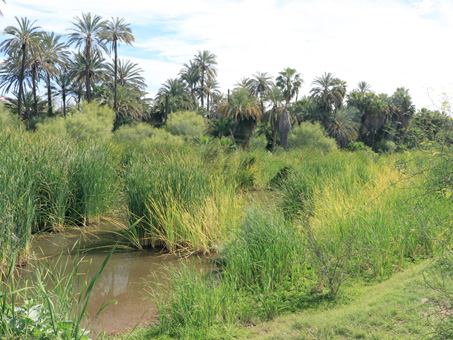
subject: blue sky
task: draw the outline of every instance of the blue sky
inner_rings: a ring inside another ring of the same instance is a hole
[[[408,88],[418,108],[440,103],[439,95],[444,92],[453,92],[452,42],[453,32],[453,0],[233,0],[168,0],[164,1],[66,0],[7,0],[7,4],[0,3],[0,8],[4,15],[0,20],[0,28],[15,24],[15,17],[27,17],[46,30],[62,34],[68,33],[73,18],[87,11],[105,18],[122,17],[130,24],[136,39],[134,47],[120,46],[120,56],[138,63],[143,70],[152,97],[166,79],[177,77],[183,63],[187,62],[200,50],[207,49],[218,56],[218,80],[224,93],[242,78],[251,76],[258,71],[267,72],[274,76],[287,67],[296,68],[304,80],[300,94],[308,94],[314,78],[326,72],[331,72],[348,83],[348,90],[354,89],[359,81],[367,81],[375,92],[392,94],[400,86]]]

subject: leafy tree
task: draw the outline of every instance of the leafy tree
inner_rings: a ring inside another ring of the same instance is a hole
[[[41,42],[42,38],[42,33],[39,26],[34,26],[35,22],[31,22],[26,18],[19,19],[15,17],[19,27],[10,26],[6,27],[3,34],[12,36],[12,37],[3,41],[0,45],[0,52],[6,53],[9,57],[20,58],[21,60],[21,64],[19,74],[19,79],[18,102],[17,109],[20,117],[22,114],[22,107],[23,84],[26,65],[26,61],[31,53],[38,53],[42,50],[42,46]]]
[[[335,139],[338,145],[342,148],[346,147],[349,143],[354,140],[358,138],[359,120],[359,110],[352,106],[344,106],[340,109],[335,111],[332,115],[327,124],[327,132],[329,136]]]
[[[141,91],[144,91],[146,88],[146,82],[144,77],[142,76],[143,70],[139,68],[137,63],[134,63],[129,60],[124,61],[120,59],[118,62],[117,73],[116,71],[117,84],[124,86],[131,86],[136,88]],[[114,63],[106,63],[105,67],[108,77],[112,79],[115,78],[115,70]]]
[[[117,115],[116,119],[120,118],[117,105],[117,94],[118,54],[117,56],[118,43],[122,42],[131,45],[134,41],[134,37],[131,30],[128,26],[130,25],[124,23],[124,19],[116,18],[111,18],[110,22],[106,20],[102,26],[102,30],[100,36],[102,40],[111,44],[111,49],[114,53],[114,58],[113,62],[114,66],[114,71],[113,82],[114,84],[113,89],[114,95],[113,108]]]
[[[196,62],[190,61],[189,64],[184,64],[182,69],[179,74],[180,74],[180,79],[189,87],[191,95],[193,102],[194,108],[197,108],[197,104],[196,93],[197,85],[201,78],[198,65]]]
[[[61,35],[56,35],[53,31],[52,33],[44,33],[43,38],[44,50],[43,48],[42,57],[41,67],[45,75],[47,91],[48,115],[52,115],[52,89],[51,80],[59,77],[61,73],[61,69],[65,67],[69,60],[69,53],[67,50],[67,45],[60,41]]]
[[[276,82],[277,86],[281,88],[283,95],[285,99],[285,108],[280,117],[279,121],[280,141],[280,145],[286,150],[287,146],[288,138],[291,127],[291,123],[289,119],[289,113],[287,109],[290,101],[295,96],[297,96],[299,90],[303,82],[300,74],[294,69],[286,68],[284,71],[280,72],[278,77],[276,78]]]
[[[285,98],[283,92],[281,88],[274,85],[265,93],[265,100],[270,103],[271,109],[265,113],[266,121],[270,124],[271,130],[271,141],[268,137],[268,143],[270,142],[270,149],[272,150],[275,148],[277,140],[277,133],[279,129],[279,123],[283,108],[283,103],[285,102]]]
[[[341,108],[346,92],[346,83],[338,78],[334,77],[332,73],[325,73],[320,77],[316,77],[312,84],[314,86],[310,91],[311,95],[322,103],[324,110],[328,117],[330,113],[332,113],[334,109],[338,109]]]
[[[259,98],[262,114],[264,114],[264,97],[267,92],[270,91],[271,87],[273,86],[272,77],[265,72],[264,73],[258,72],[253,76],[251,80],[251,84],[250,88],[253,95],[257,96],[257,98]]]
[[[100,61],[102,58],[102,51],[107,51],[107,48],[103,41],[102,35],[104,24],[101,17],[97,15],[92,16],[90,12],[87,14],[83,13],[82,18],[76,17],[74,22],[72,24],[76,27],[71,29],[72,33],[69,34],[69,45],[74,45],[79,49],[79,53],[83,48],[83,56],[85,60],[85,85],[86,97],[89,104],[91,101],[91,89],[90,66],[92,65],[91,61],[96,55]]]
[[[82,91],[83,84],[87,74],[90,79],[90,89],[93,84],[101,83],[108,80],[108,76],[105,64],[102,56],[96,53],[89,58],[89,62],[87,64],[87,60],[84,54],[78,53],[72,56],[74,57],[69,64],[69,77],[73,80],[78,97],[78,102],[80,102],[80,96],[82,95]]]
[[[205,93],[207,97],[207,111],[210,112],[210,99],[214,97],[215,96],[220,94],[219,88],[219,84],[215,79],[211,78],[206,81],[205,88]]]
[[[158,105],[166,105],[165,110],[164,125],[166,122],[166,114],[174,112],[180,110],[189,110],[193,109],[192,101],[185,85],[181,80],[176,78],[172,79],[168,79],[162,86],[159,90],[155,100]]]
[[[197,64],[200,76],[200,81],[201,83],[200,87],[201,91],[201,106],[204,107],[204,94],[203,90],[205,85],[205,81],[209,78],[215,78],[217,74],[217,71],[214,65],[217,65],[216,56],[217,55],[213,54],[206,50],[202,51],[198,51],[198,53],[195,57],[195,63]]]
[[[236,131],[240,122],[247,120],[252,122],[252,130],[261,116],[261,112],[257,104],[255,96],[252,96],[248,90],[241,88],[239,88],[234,90],[230,96],[229,100],[225,100],[219,104],[218,111],[217,111],[221,116],[226,117],[234,118],[235,122],[232,132],[232,136],[236,138]]]
[[[415,107],[412,102],[412,99],[409,93],[408,89],[402,88],[397,88],[397,89],[390,99],[390,119],[389,129],[387,137],[387,140],[392,141],[399,141],[404,135],[407,130],[410,121],[415,112]]]

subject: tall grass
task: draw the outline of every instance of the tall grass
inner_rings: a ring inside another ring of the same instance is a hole
[[[142,219],[137,230],[137,235],[146,241],[141,243],[149,244],[156,242],[161,244],[172,250],[182,247],[196,252],[209,252],[217,241],[228,236],[229,231],[234,229],[242,215],[242,196],[236,193],[236,182],[218,172],[216,167],[203,163],[198,153],[183,148],[168,152],[161,150],[155,150],[151,155],[135,154],[130,158],[129,163],[125,170],[125,190],[128,207],[131,214],[131,223],[138,218]]]
[[[48,228],[58,228],[66,224],[78,224],[94,220],[107,213],[114,207],[118,197],[118,167],[114,150],[104,143],[97,146],[71,145],[68,140],[55,137],[29,133],[20,128],[14,129],[3,129],[0,133],[0,212],[0,264],[3,268],[12,250],[18,250],[20,259],[29,252],[32,234]]]

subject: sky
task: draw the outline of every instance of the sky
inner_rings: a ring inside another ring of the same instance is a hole
[[[244,77],[250,77],[258,72],[266,72],[275,77],[286,67],[295,68],[304,81],[298,97],[309,94],[314,79],[327,71],[347,82],[348,91],[355,89],[359,81],[366,81],[376,93],[386,93],[390,95],[399,87],[407,87],[417,108],[435,108],[440,105],[442,93],[453,94],[453,0],[163,0],[129,0],[125,1],[107,0],[6,0],[6,4],[0,2],[0,10],[4,13],[0,20],[0,29],[17,24],[15,17],[27,17],[45,30],[67,35],[75,17],[88,12],[99,15],[106,19],[119,16],[129,23],[135,37],[134,47],[119,45],[119,57],[138,63],[148,84],[149,96],[153,96],[167,79],[176,78],[184,63],[188,63],[199,50],[208,50],[217,56],[218,81],[222,92],[226,92]],[[0,36],[1,42],[7,36]]]

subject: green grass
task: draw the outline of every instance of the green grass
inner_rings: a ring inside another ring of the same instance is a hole
[[[300,313],[280,317],[270,322],[262,324],[248,331],[243,337],[249,339],[353,339],[417,339],[431,336],[436,328],[438,321],[432,313],[436,306],[435,302],[439,294],[426,286],[422,273],[429,263],[425,261],[393,276],[387,280],[371,286],[351,286],[346,289],[342,298],[335,302],[318,308],[312,308]],[[438,275],[437,269],[429,269],[430,275]],[[451,281],[447,284],[452,285]]]

